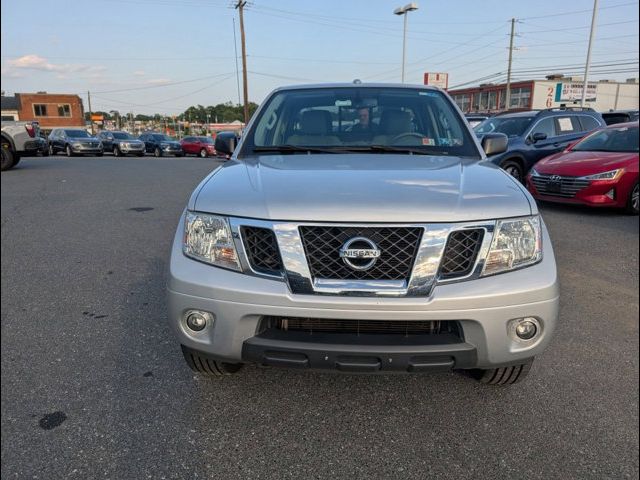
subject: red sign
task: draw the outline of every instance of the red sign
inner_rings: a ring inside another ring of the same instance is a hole
[[[448,73],[424,73],[424,84],[433,86],[441,88],[446,90],[448,87]]]

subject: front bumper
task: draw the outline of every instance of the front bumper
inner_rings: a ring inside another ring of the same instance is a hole
[[[82,154],[88,154],[103,153],[104,149],[101,147],[78,146],[77,146],[71,145],[71,149],[73,153]]]
[[[320,368],[349,369],[350,364],[368,364],[360,370],[374,369],[376,362],[379,370],[399,370],[418,371],[422,368],[489,368],[523,362],[541,353],[548,344],[554,330],[558,313],[559,294],[555,261],[548,233],[544,230],[545,257],[541,262],[528,268],[494,276],[436,286],[429,297],[390,298],[292,294],[285,282],[216,268],[185,257],[182,252],[182,228],[178,227],[173,245],[168,276],[169,321],[182,345],[211,357],[228,362],[251,362]],[[424,320],[457,321],[461,328],[463,342],[435,345],[409,345],[389,339],[388,343],[314,343],[265,338],[257,333],[263,316],[359,320]],[[543,331],[533,343],[524,345],[508,336],[508,324],[513,318],[536,317]],[[183,314],[190,309],[204,310],[216,316],[213,324],[199,332],[193,332],[186,327]]]
[[[529,176],[527,179],[527,187],[533,197],[538,200],[559,203],[579,205],[584,205],[592,207],[608,207],[625,208],[629,192],[626,182],[622,182],[621,179],[611,180],[599,180],[591,181],[588,186],[578,191],[574,197],[563,197],[539,193]],[[612,198],[607,194],[613,194]]]

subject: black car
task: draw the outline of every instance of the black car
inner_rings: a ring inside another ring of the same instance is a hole
[[[125,156],[129,154],[140,156],[144,156],[145,152],[145,143],[142,141],[133,137],[130,133],[122,131],[101,131],[97,136],[103,143],[105,151],[112,152],[114,156]]]
[[[164,155],[174,155],[181,158],[184,154],[181,144],[170,136],[159,133],[151,132],[147,132],[140,135],[138,139],[145,143],[145,151],[149,153],[153,153],[155,157],[160,157]]]
[[[620,123],[625,123],[629,122],[638,121],[639,117],[639,110],[609,110],[611,111],[601,113],[607,125],[610,125]]]
[[[92,154],[96,156],[102,156],[104,151],[102,142],[96,137],[92,136],[85,130],[79,128],[75,129],[65,128],[67,129],[55,128],[48,137],[48,142],[49,154],[53,155],[61,151],[66,153],[69,157],[77,155]]]
[[[600,114],[591,109],[573,108],[555,108],[538,111],[507,112],[487,119],[473,128],[480,140],[485,134],[494,133],[502,133],[508,136],[508,148],[506,152],[489,157],[490,161],[501,167],[518,180],[523,182],[526,175],[534,164],[545,157],[563,150],[570,144],[581,138],[588,132],[606,125]]]
[[[38,147],[37,154],[43,156],[48,156],[49,154],[48,142],[47,138],[41,135],[36,138],[36,139],[38,143]]]

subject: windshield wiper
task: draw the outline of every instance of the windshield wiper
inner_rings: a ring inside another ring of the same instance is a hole
[[[380,145],[371,145],[365,148],[370,150],[383,152],[387,152],[408,153],[422,155],[448,155],[446,151],[431,152],[416,148],[396,146]]]
[[[304,152],[311,153],[340,153],[340,148],[334,149],[329,147],[325,148],[323,147],[301,146],[286,144],[285,145],[267,146],[257,146],[253,147],[253,152],[265,152],[288,153]]]

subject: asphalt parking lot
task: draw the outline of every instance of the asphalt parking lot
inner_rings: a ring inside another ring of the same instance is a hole
[[[544,205],[542,214],[550,229],[560,271],[562,297],[561,320],[553,342],[524,383],[507,388],[484,387],[458,374],[367,376],[326,374],[248,367],[238,375],[216,381],[193,377],[166,322],[164,288],[166,262],[176,223],[192,189],[217,161],[197,158],[72,158],[58,157],[24,159],[18,167],[1,175],[2,268],[1,341],[2,478],[492,478],[638,478],[638,219],[613,212]]]

